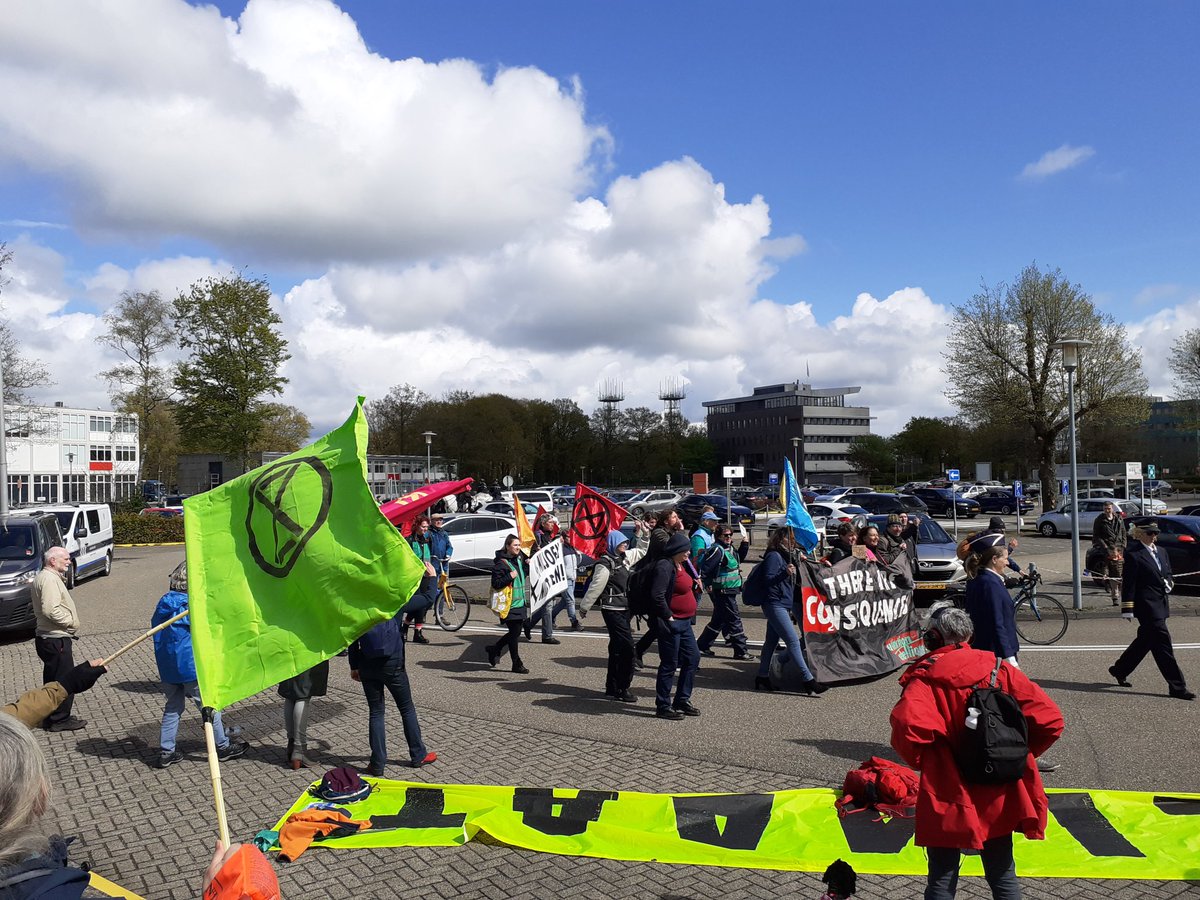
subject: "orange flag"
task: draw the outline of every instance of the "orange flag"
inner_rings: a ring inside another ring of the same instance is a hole
[[[517,531],[522,551],[528,556],[535,542],[534,534],[523,508],[522,502],[518,497],[514,497],[514,515],[517,525]]]

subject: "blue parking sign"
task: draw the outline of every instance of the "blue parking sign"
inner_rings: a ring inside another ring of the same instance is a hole
[[[1019,480],[1013,482],[1013,493],[1015,498],[1019,499],[1023,498],[1023,483]]]
[[[960,474],[959,470],[955,469],[949,469],[946,474],[947,476],[947,480],[951,482],[956,482],[960,481]]]
[[[1064,497],[1070,493],[1070,482],[1066,479],[1062,479],[1060,485],[1060,492]]]
[[[778,473],[769,473],[768,479],[768,483],[772,485],[777,485],[779,482],[779,477]]]
[[[1147,467],[1147,475],[1148,479],[1153,480],[1156,478],[1156,466],[1150,463]]]

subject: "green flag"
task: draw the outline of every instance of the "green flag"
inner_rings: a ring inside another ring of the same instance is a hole
[[[340,652],[373,625],[394,615],[415,592],[425,569],[402,536],[381,514],[365,479],[367,425],[360,397],[354,413],[342,426],[311,445],[205,493],[187,499],[184,504],[188,585],[193,641],[200,689],[204,704],[220,709],[295,675]]]

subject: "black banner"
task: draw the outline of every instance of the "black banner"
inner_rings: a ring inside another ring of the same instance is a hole
[[[913,606],[912,573],[909,558],[902,553],[893,565],[888,565],[851,556],[830,567],[806,562],[799,567],[794,611],[803,628],[811,668],[818,681],[830,684],[878,677],[894,671],[925,652]]]

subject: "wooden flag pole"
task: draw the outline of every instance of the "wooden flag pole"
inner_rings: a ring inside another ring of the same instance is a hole
[[[164,629],[168,626],[181,619],[189,614],[189,610],[185,609],[184,611],[161,623],[132,641],[128,643],[111,655],[101,661],[101,665],[106,667],[114,660],[138,644]]]
[[[219,839],[226,848],[231,845],[227,818],[223,794],[213,723],[215,712],[212,707],[204,706],[202,710],[203,722],[211,781],[213,788],[214,800],[216,808]]]

